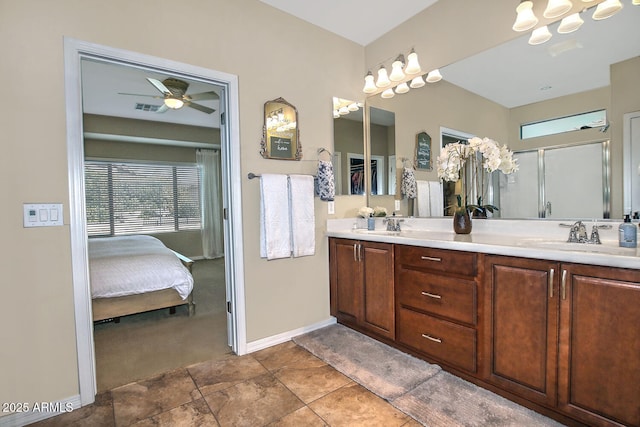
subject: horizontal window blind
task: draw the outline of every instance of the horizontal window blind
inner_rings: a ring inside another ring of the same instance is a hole
[[[104,235],[116,235],[170,232],[201,228],[200,200],[200,176],[198,166],[191,165],[142,164],[122,162],[88,161],[85,164],[85,176],[87,228],[89,236]]]

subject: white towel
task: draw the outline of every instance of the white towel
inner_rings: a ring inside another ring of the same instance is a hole
[[[260,249],[261,257],[269,260],[288,257],[291,257],[291,240],[290,221],[288,179],[287,175],[271,174],[263,174],[260,179],[261,187],[260,216]]]
[[[419,217],[439,217],[444,215],[444,210],[443,191],[441,182],[437,181],[425,181],[417,180],[417,201],[415,211],[415,215]]]
[[[444,210],[443,189],[442,182],[438,181],[429,181],[429,196],[430,212],[430,216],[435,217],[440,217],[444,215]]]
[[[293,257],[309,256],[315,254],[315,224],[314,201],[314,180],[313,176],[307,175],[290,175],[290,190],[291,224],[292,248]]]

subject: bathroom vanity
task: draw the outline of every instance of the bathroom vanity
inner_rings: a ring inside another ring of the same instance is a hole
[[[471,235],[455,235],[450,219],[406,219],[401,232],[388,232],[382,228],[372,231],[353,229],[353,220],[329,220],[328,227],[331,277],[331,312],[339,322],[442,367],[459,376],[567,424],[602,426],[640,426],[640,257],[637,249],[617,247],[617,223],[613,222],[610,230],[600,230],[602,245],[566,243],[570,228],[557,221],[475,220]]]

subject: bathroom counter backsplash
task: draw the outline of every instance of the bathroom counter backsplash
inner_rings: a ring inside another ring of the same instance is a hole
[[[598,228],[601,244],[567,242],[571,225],[576,221],[569,220],[536,220],[474,219],[472,233],[464,235],[453,232],[452,217],[436,218],[421,218],[405,217],[400,224],[401,232],[388,232],[382,218],[376,218],[375,230],[363,229],[355,218],[331,219],[327,221],[327,236],[334,237],[392,243],[511,256],[625,268],[640,269],[640,253],[638,248],[621,248],[618,243],[618,227],[623,221],[602,220],[598,221],[583,220],[589,235],[593,225],[610,226],[609,228]]]

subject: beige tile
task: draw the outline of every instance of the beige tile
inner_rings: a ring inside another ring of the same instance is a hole
[[[199,400],[185,404],[171,410],[133,424],[133,426],[140,427],[169,426],[188,426],[192,427],[199,426],[215,427],[219,426],[216,420],[204,399]]]
[[[326,427],[327,425],[321,418],[307,407],[305,406],[278,420],[272,423],[268,424],[268,427],[298,427],[302,426],[307,427]]]
[[[352,382],[350,379],[339,372],[329,365],[324,364],[320,366],[302,367],[284,367],[273,374],[288,388],[305,403],[309,403]]]
[[[187,368],[203,395],[209,394],[225,388],[229,387],[246,380],[266,373],[267,371],[262,365],[249,355],[243,356],[236,356],[235,355],[219,360],[210,361],[190,366]]]
[[[222,427],[235,426],[246,426],[250,427],[263,426],[271,422],[278,420],[304,406],[300,400],[271,374],[268,373],[205,396],[206,401]]]
[[[65,427],[98,426],[110,427],[115,426],[115,422],[113,414],[113,404],[110,392],[105,392],[97,395],[94,403],[72,411],[68,413],[62,414],[30,425],[37,427]]]
[[[272,372],[287,366],[319,366],[326,364],[321,360],[303,348],[298,346],[293,341],[289,341],[251,354],[252,356]]]
[[[401,426],[403,427],[421,427],[424,425],[412,418],[409,418],[409,419],[406,423]]]
[[[129,384],[112,390],[113,406],[116,426],[125,426],[172,409],[189,402],[203,398],[186,369],[178,369],[147,380]]]
[[[360,426],[373,427],[377,426],[384,427],[401,426],[409,421],[409,417],[396,409],[387,402],[362,387],[354,383],[331,393],[326,396],[307,405],[332,427],[355,427]]]

